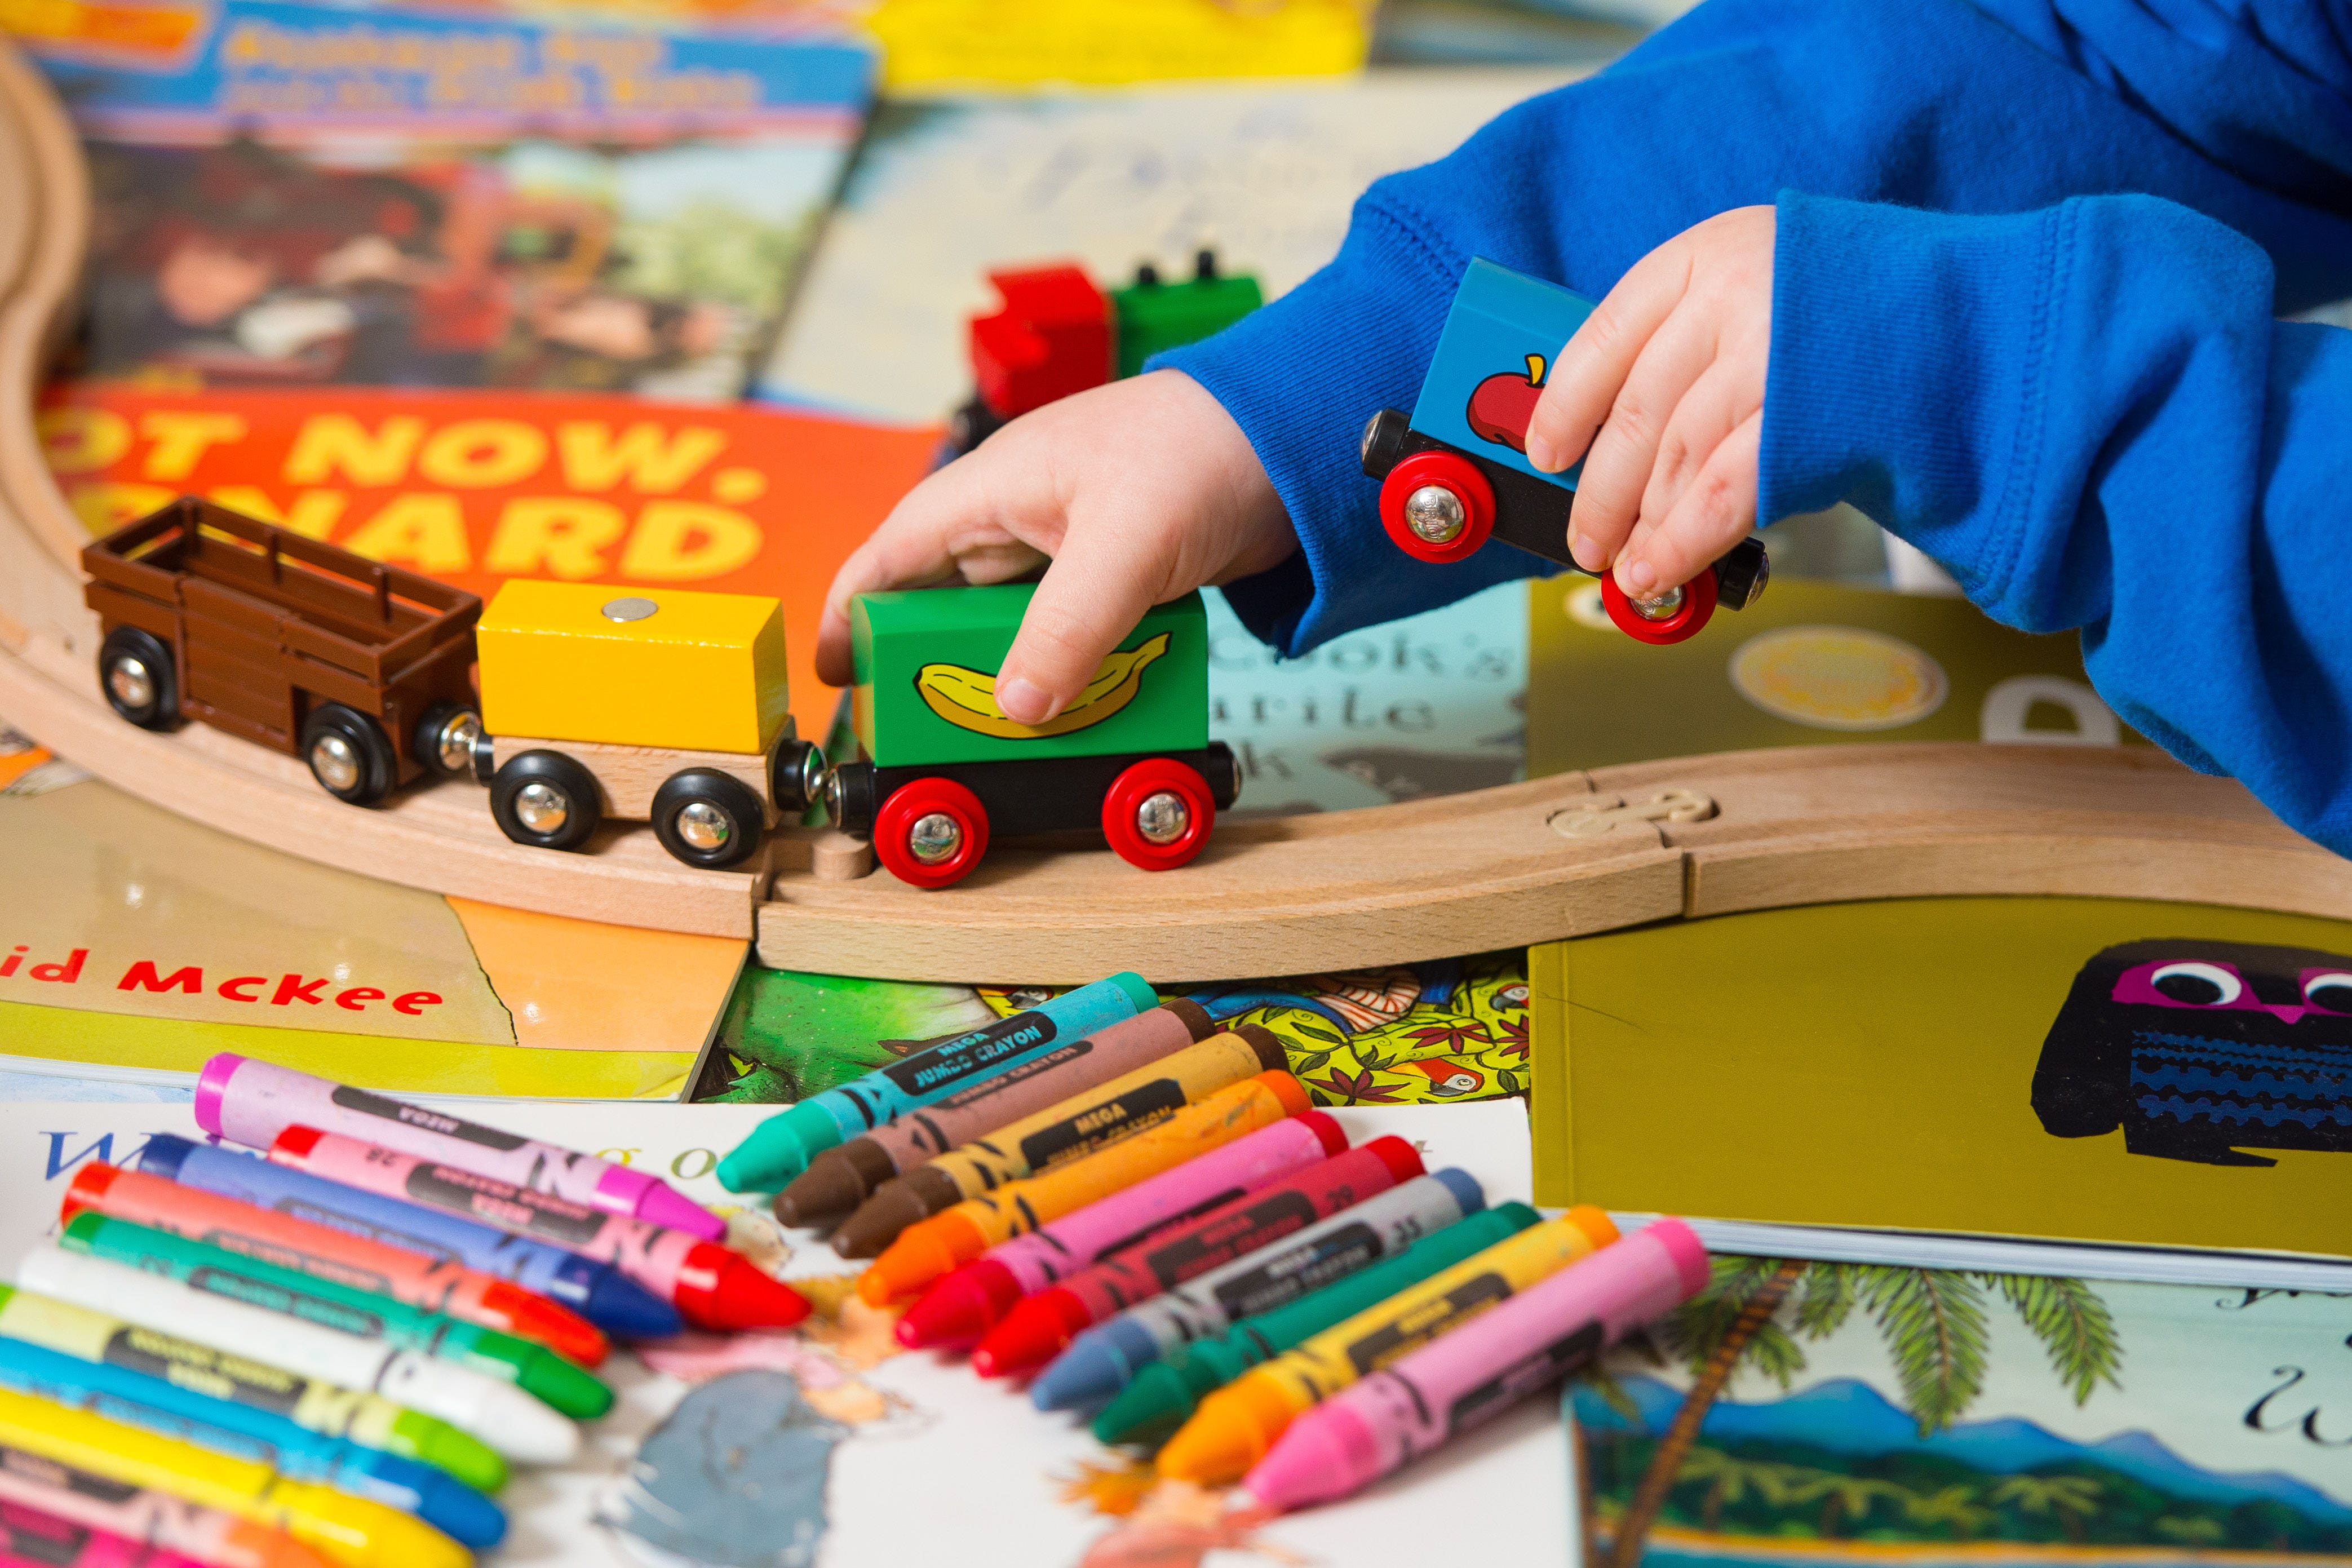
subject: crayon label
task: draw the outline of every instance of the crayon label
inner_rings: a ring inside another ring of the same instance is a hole
[[[1335,1228],[1303,1249],[1286,1249],[1280,1257],[1221,1282],[1212,1294],[1229,1321],[1281,1306],[1370,1265],[1385,1251],[1378,1227],[1359,1222]]]
[[[610,1216],[603,1211],[538,1194],[530,1194],[507,1183],[444,1166],[420,1163],[412,1167],[403,1184],[405,1194],[429,1206],[472,1215],[503,1228],[520,1228],[565,1246],[579,1247],[594,1241]]]
[[[1194,1218],[1241,1195],[1247,1189],[1230,1187],[1206,1196],[1181,1211],[1153,1218],[1138,1229],[1098,1248],[1095,1255],[1097,1260],[1108,1259],[1164,1230]]]
[[[113,1506],[127,1504],[141,1495],[141,1487],[91,1473],[13,1447],[0,1446],[0,1469],[53,1489],[69,1491]]]
[[[1488,1270],[1466,1280],[1450,1290],[1383,1324],[1346,1347],[1346,1356],[1359,1377],[1366,1376],[1511,1295],[1510,1282],[1502,1276]]]
[[[100,1358],[103,1363],[161,1379],[194,1393],[289,1416],[299,1405],[305,1383],[279,1370],[215,1351],[211,1348],[137,1327],[124,1327],[108,1338]]]
[[[1605,1340],[1604,1324],[1591,1320],[1537,1350],[1485,1382],[1461,1393],[1447,1410],[1444,1429],[1448,1436],[1472,1427],[1529,1394],[1554,1382],[1589,1363],[1601,1351]]]
[[[190,1271],[185,1281],[191,1288],[299,1318],[362,1337],[381,1338],[386,1326],[379,1315],[232,1271],[204,1265]]]
[[[1154,1080],[1056,1123],[1039,1129],[1022,1141],[1019,1149],[1033,1173],[1079,1157],[1169,1119],[1187,1104],[1184,1086],[1171,1078]]]
[[[1141,1261],[1163,1289],[1172,1288],[1313,1224],[1318,1216],[1316,1203],[1306,1194],[1294,1190],[1267,1195],[1161,1247],[1149,1248]]]
[[[1008,1057],[1028,1052],[1054,1039],[1056,1032],[1052,1018],[1034,1012],[1020,1014],[879,1068],[885,1079],[910,1097],[928,1098],[945,1087],[985,1072]]]
[[[530,1141],[518,1136],[347,1086],[338,1085],[331,1091],[331,1101],[340,1107],[373,1117],[418,1127],[502,1152],[512,1152],[525,1146]]]
[[[967,1088],[937,1101],[931,1109],[943,1112],[959,1110],[1089,1055],[1094,1049],[1091,1040],[1079,1038],[1016,1065],[983,1081]]]
[[[77,1524],[19,1509],[15,1503],[0,1502],[0,1544],[16,1558],[47,1568],[70,1568],[84,1561],[84,1554],[95,1539],[95,1532]]]
[[[277,1213],[407,1252],[422,1254],[442,1264],[463,1264],[463,1255],[434,1240],[409,1230],[395,1228],[290,1197],[269,1206]]]

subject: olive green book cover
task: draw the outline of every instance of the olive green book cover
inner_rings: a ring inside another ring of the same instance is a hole
[[[2352,1242],[2352,924],[2248,910],[2101,899],[1952,898],[1848,902],[1668,923],[1538,947],[1528,954],[1538,1201],[1717,1219],[2341,1255]]]

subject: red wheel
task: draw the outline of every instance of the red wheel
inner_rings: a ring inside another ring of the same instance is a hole
[[[979,862],[986,851],[990,826],[985,809],[972,791],[954,781],[934,777],[915,780],[889,795],[877,813],[872,841],[881,866],[903,882],[923,889],[941,889],[962,879]]]
[[[1612,622],[1628,635],[1647,644],[1663,645],[1677,643],[1697,634],[1709,621],[1717,603],[1717,580],[1711,566],[1684,586],[1681,605],[1670,614],[1656,618],[1645,614],[1620,586],[1613,573],[1604,573],[1601,579],[1604,608]]]
[[[1145,870],[1167,870],[1184,865],[1197,856],[1213,827],[1216,806],[1207,782],[1194,767],[1171,758],[1149,758],[1130,765],[1112,783],[1102,805],[1102,828],[1111,847],[1123,859]]]
[[[1385,531],[1395,544],[1413,558],[1435,563],[1454,563],[1474,554],[1491,536],[1496,511],[1493,491],[1485,475],[1467,458],[1449,451],[1423,451],[1407,455],[1391,468],[1381,488],[1380,514]]]

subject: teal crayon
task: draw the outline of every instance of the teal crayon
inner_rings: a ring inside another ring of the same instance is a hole
[[[1150,984],[1132,973],[1121,973],[929,1047],[802,1101],[763,1122],[717,1166],[718,1178],[730,1192],[775,1191],[801,1173],[815,1155],[1045,1053],[1061,1042],[1085,1037],[1159,1005]]]
[[[1239,1320],[1221,1336],[1193,1342],[1143,1367],[1095,1418],[1091,1430],[1106,1444],[1138,1444],[1154,1447],[1189,1420],[1201,1399],[1256,1366],[1419,1282],[1538,1223],[1538,1213],[1525,1204],[1512,1200],[1468,1216],[1423,1239],[1398,1255],[1281,1307]]]

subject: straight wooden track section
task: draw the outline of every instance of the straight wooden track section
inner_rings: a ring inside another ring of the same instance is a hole
[[[930,981],[1080,982],[1125,966],[1160,981],[1202,981],[1361,967],[1482,951],[1655,921],[1827,900],[1945,894],[2074,894],[2193,900],[2352,918],[2352,867],[2290,832],[2234,783],[2199,776],[2150,752],[2053,746],[1854,745],[1681,759],[1571,774],[1414,804],[1224,826],[1192,868],[1153,877],[1099,849],[1007,847],[957,889],[925,894],[881,874],[834,881],[805,868],[826,857],[807,833],[782,835],[752,873],[699,873],[671,861],[642,826],[608,827],[583,856],[525,850],[497,832],[479,788],[441,784],[363,812],[328,798],[295,761],[195,725],[162,736],[124,724],[103,703],[95,679],[96,620],[82,605],[78,552],[86,536],[40,462],[32,406],[47,353],[68,318],[89,218],[86,174],[60,110],[22,56],[0,44],[0,716],[110,783],[215,828],[325,864],[431,890],[586,919],[753,939],[765,963],[819,972]]]

